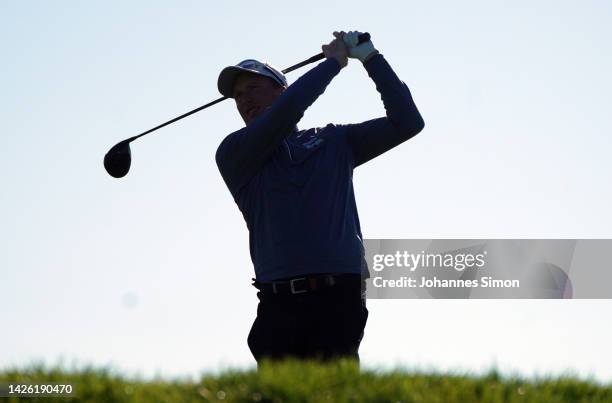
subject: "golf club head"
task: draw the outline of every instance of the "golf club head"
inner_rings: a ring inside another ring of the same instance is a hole
[[[121,178],[128,174],[131,164],[131,152],[129,144],[130,140],[124,140],[111,148],[104,157],[104,166],[109,175],[115,178]]]

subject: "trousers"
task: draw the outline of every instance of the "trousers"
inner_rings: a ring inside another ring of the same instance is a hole
[[[323,361],[344,357],[359,360],[358,350],[363,337],[368,314],[365,297],[362,293],[362,282],[360,274],[344,274],[341,281],[331,287],[299,294],[282,295],[259,291],[257,294],[259,301],[257,308],[257,315],[253,323],[247,339],[248,346],[258,364],[265,358],[273,360],[286,358],[315,359]]]

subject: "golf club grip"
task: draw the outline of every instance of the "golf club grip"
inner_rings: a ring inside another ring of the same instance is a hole
[[[287,68],[281,71],[284,74],[290,72],[303,66],[317,61],[326,58],[323,52],[320,53],[309,58],[299,63]],[[366,32],[359,35],[358,38],[358,45],[370,40],[370,34]]]

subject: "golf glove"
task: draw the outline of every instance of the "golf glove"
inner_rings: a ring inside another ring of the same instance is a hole
[[[362,33],[357,31],[350,31],[344,34],[343,39],[348,49],[348,57],[350,58],[359,59],[363,63],[370,54],[379,52],[374,48],[371,40],[358,45],[358,36]]]

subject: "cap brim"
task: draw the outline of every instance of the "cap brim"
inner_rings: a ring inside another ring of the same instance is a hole
[[[239,74],[244,73],[248,73],[256,75],[264,75],[256,71],[244,68],[237,66],[230,66],[223,69],[219,76],[218,81],[218,89],[221,94],[229,98],[233,98],[233,86],[236,78]]]

